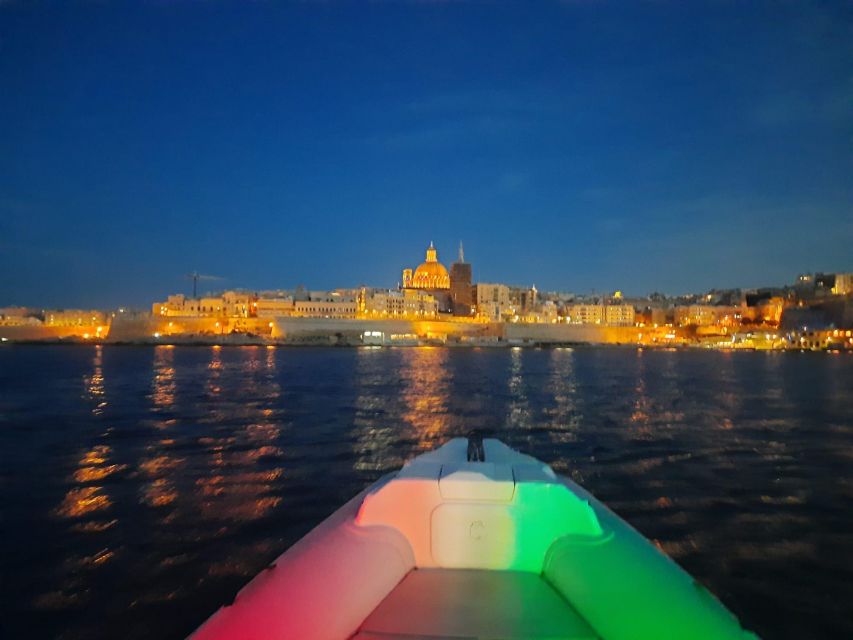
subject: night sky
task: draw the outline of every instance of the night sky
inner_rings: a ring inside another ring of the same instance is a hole
[[[477,280],[568,291],[682,292],[791,283],[799,271],[853,271],[853,3],[806,3],[408,2],[278,4],[262,2],[0,2],[0,305],[144,307],[172,292],[192,290],[184,275],[194,270],[223,277],[215,288],[397,286],[401,268],[418,265],[431,239],[448,266],[461,239]]]

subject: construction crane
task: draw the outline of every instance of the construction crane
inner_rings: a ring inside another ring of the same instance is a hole
[[[199,280],[209,280],[211,281],[224,280],[224,278],[217,276],[201,274],[197,271],[193,271],[192,273],[186,275],[185,277],[193,280],[193,289],[192,296],[194,300],[198,297],[197,293],[197,289]]]

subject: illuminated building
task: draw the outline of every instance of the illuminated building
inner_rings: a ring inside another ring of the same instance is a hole
[[[495,321],[500,320],[503,316],[514,312],[514,308],[511,303],[510,296],[510,288],[506,285],[500,284],[478,283],[474,288],[477,313],[480,317]]]
[[[375,291],[369,294],[365,292],[363,299],[363,314],[367,317],[387,317],[416,319],[421,318],[435,318],[438,312],[438,304],[436,298],[430,294],[425,292],[411,289],[406,289],[402,291]]]
[[[476,294],[476,300],[477,304],[490,303],[495,303],[505,308],[509,308],[510,302],[509,286],[500,284],[479,283],[475,286]]]
[[[785,300],[779,297],[773,297],[757,307],[757,315],[756,320],[765,324],[778,326],[785,306]]]
[[[530,288],[519,288],[515,287],[510,290],[510,297],[513,303],[517,305],[521,312],[525,314],[529,312],[534,311],[538,303],[538,291],[534,285]]]
[[[437,260],[437,251],[431,241],[426,251],[426,259],[414,271],[405,268],[402,273],[402,291],[411,290],[421,291],[431,294],[435,299],[438,305],[438,310],[442,312],[448,312],[452,310],[451,281],[447,269]]]
[[[576,324],[604,324],[604,306],[595,304],[574,304],[568,305],[564,311],[568,322]]]
[[[93,310],[69,309],[65,310],[44,310],[44,325],[56,327],[102,325],[106,323],[106,315],[103,311]]]
[[[815,297],[823,297],[831,295],[848,295],[853,293],[853,273],[817,273],[813,274],[803,274],[798,276],[795,287],[801,298],[808,299]]]
[[[359,296],[360,289],[335,289],[330,291],[319,291],[315,290],[307,292],[307,297],[294,298],[315,301],[337,302],[344,301],[354,301]]]
[[[24,307],[6,307],[0,309],[0,326],[41,326],[43,323],[37,311]]]
[[[260,298],[257,294],[234,291],[228,291],[217,297],[189,298],[181,294],[169,296],[165,302],[154,303],[152,307],[152,315],[181,318],[245,318],[285,316],[346,318],[356,316],[358,311],[357,292],[353,290],[315,291],[307,292],[299,288],[293,295],[287,295],[283,292],[269,292]]]
[[[462,243],[460,241],[458,260],[451,265],[450,276],[450,288],[452,303],[452,308],[454,316],[470,316],[473,310],[473,306],[474,300],[472,284],[472,264],[464,262],[464,255]]]
[[[416,268],[413,273],[409,269],[403,270],[403,288],[410,289],[433,290],[446,290],[450,289],[450,277],[446,268],[437,259],[437,251],[431,241],[426,251],[426,260]]]
[[[157,302],[152,305],[152,312],[155,316],[180,317],[255,317],[256,311],[257,295],[234,291],[228,291],[219,296],[212,296],[197,298],[189,298],[182,294],[170,295],[165,302]]]
[[[518,321],[529,323],[545,323],[550,324],[558,322],[559,318],[558,307],[553,301],[549,300],[539,305],[538,310],[521,311],[518,317]]]
[[[297,301],[293,303],[293,315],[307,317],[348,318],[356,317],[357,303],[354,299],[352,300],[317,300]]]
[[[184,294],[169,295],[165,301],[152,303],[152,314],[156,316],[179,317],[202,317],[202,300],[208,299],[188,298]],[[218,307],[221,311],[221,300],[217,299],[211,299],[210,302],[213,307]]]
[[[733,306],[699,305],[688,305],[686,306],[676,306],[674,310],[674,324],[681,326],[707,326],[711,325],[732,326],[739,322],[742,316],[742,308]]]
[[[293,315],[303,317],[351,318],[356,316],[359,308],[358,291],[352,290],[333,290],[331,291],[319,291],[301,292],[293,303]]]
[[[605,324],[612,326],[634,326],[636,314],[634,306],[627,304],[616,304],[614,305],[605,305]]]
[[[538,321],[548,323],[556,323],[558,320],[558,308],[555,302],[549,300],[542,304],[539,312],[538,313]]]
[[[837,295],[845,295],[853,293],[853,273],[836,273],[834,276],[834,283],[831,289],[832,294]]]
[[[258,317],[270,317],[287,315],[291,315],[294,310],[294,304],[293,297],[270,298],[258,298],[256,305],[256,313]]]
[[[245,292],[227,291],[222,295],[223,305],[226,315],[240,317],[251,317],[255,316],[257,296]]]
[[[613,326],[632,326],[635,322],[636,311],[633,305],[625,304],[612,305],[590,304],[575,304],[566,306],[564,312],[567,318],[567,322],[575,324],[593,324]]]

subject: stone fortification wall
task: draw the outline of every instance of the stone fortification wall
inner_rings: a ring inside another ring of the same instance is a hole
[[[109,338],[110,342],[159,342],[171,338],[189,340],[212,341],[235,334],[251,334],[260,338],[270,337],[270,318],[228,318],[164,317],[147,314],[135,314],[131,316],[117,316],[112,323]]]
[[[456,341],[480,338],[487,339],[497,339],[501,342],[571,343],[612,344],[637,342],[639,330],[634,327],[606,327],[595,325],[454,322],[442,320],[428,321],[304,318],[278,317],[274,319],[272,338],[286,342],[307,342],[337,337],[347,339],[351,342],[358,340],[365,331],[378,331],[387,334],[414,334],[421,338],[446,338],[448,343]]]
[[[344,319],[277,317],[273,319],[272,338],[286,342],[301,342],[325,338],[341,338],[351,342],[361,339],[361,335],[367,331],[378,331],[387,335],[396,334],[412,334],[422,338],[430,338],[454,340],[464,337],[503,337],[502,325],[495,323],[480,323],[437,320],[410,321],[404,320]]]
[[[108,342],[127,342],[138,341],[151,336],[157,331],[157,321],[151,316],[147,314],[135,314],[131,316],[118,316],[112,321],[108,338]]]
[[[505,336],[508,341],[521,341],[545,343],[571,343],[614,344],[637,343],[639,334],[642,330],[635,327],[628,327],[604,326],[588,324],[542,324],[508,323],[505,326]]]
[[[25,325],[27,326],[0,326],[0,337],[12,342],[17,341],[48,341],[77,339],[84,340],[90,339],[94,340],[97,336],[98,325],[62,326]],[[109,327],[102,326],[101,336],[106,337]]]
[[[539,343],[637,343],[639,329],[632,327],[605,327],[594,325],[483,323],[446,320],[394,320],[281,317],[256,319],[166,318],[139,313],[116,316],[102,337],[110,342],[160,342],[171,338],[181,341],[226,341],[240,337],[264,341],[269,339],[286,344],[361,344],[363,332],[380,332],[389,337],[394,334],[416,336],[422,340],[434,340],[451,344],[475,343],[479,340],[498,344]],[[12,341],[79,339],[97,339],[96,327],[80,327],[9,326],[0,328],[0,336]]]

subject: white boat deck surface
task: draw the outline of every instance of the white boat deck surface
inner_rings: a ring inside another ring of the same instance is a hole
[[[409,573],[366,619],[352,640],[595,640],[599,637],[571,606],[541,575],[525,572],[454,569],[415,569]]]

